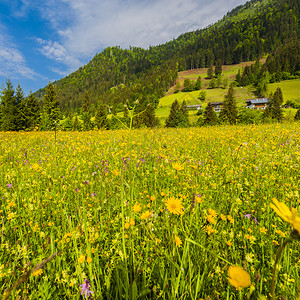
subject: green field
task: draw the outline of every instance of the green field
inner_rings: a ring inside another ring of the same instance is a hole
[[[83,299],[81,286],[85,279],[94,299],[248,299],[246,295],[252,294],[252,299],[269,295],[275,258],[283,242],[289,237],[292,226],[300,232],[300,219],[297,211],[290,212],[290,207],[299,207],[300,123],[248,126],[217,126],[206,128],[121,130],[115,131],[67,132],[14,132],[0,133],[0,182],[1,204],[0,291],[10,293],[10,299]],[[299,241],[290,241],[281,258],[276,279],[275,295],[280,299],[295,299],[299,293]],[[287,205],[278,216],[269,205],[275,199]]]
[[[206,79],[207,68],[200,69],[179,72],[177,82],[181,83],[181,88],[183,87],[183,83],[186,78],[196,81],[199,75],[202,79],[202,90],[205,90],[207,94],[206,99],[203,103],[198,99],[200,91],[174,93],[175,86],[171,87],[167,94],[162,98],[160,99],[159,104],[156,110],[156,114],[160,120],[161,124],[163,125],[170,112],[170,107],[176,98],[180,103],[185,99],[188,105],[197,104],[202,104],[204,109],[208,102],[215,102],[224,101],[224,97],[227,93],[227,89],[220,88],[210,89],[208,87],[210,80]],[[269,84],[268,93],[272,93],[279,87],[282,89],[284,101],[291,100],[295,100],[300,102],[300,80],[296,79],[294,80],[288,80],[277,83]],[[255,90],[251,85],[246,87],[235,87],[235,95],[238,107],[245,106],[245,100],[247,99],[256,98],[255,94]],[[223,66],[222,78],[227,79],[229,83],[234,81],[236,75],[239,69],[241,69],[246,65],[252,64],[254,62],[250,62],[246,63],[242,63],[237,65]],[[194,110],[189,112],[191,122],[194,122],[197,118]],[[294,115],[297,110],[292,110],[290,114]],[[284,114],[289,114],[289,112],[285,110]]]

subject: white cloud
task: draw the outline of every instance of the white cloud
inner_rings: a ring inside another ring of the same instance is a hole
[[[106,47],[118,45],[124,48],[131,46],[137,46],[147,48],[151,45],[161,44],[173,39],[186,32],[202,28],[217,21],[233,8],[246,2],[246,0],[217,0],[213,1],[207,0],[105,0],[49,0],[45,3],[37,0],[32,0],[35,6],[39,6],[42,16],[48,20],[56,31],[59,37],[58,41],[47,41],[40,39],[41,52],[49,58],[66,65],[69,72],[77,69],[81,61],[85,61]]]
[[[33,70],[27,67],[25,59],[21,52],[17,48],[10,40],[9,36],[3,33],[5,29],[4,27],[0,25],[0,29],[2,33],[0,35],[0,76],[3,76],[16,79],[20,78],[35,79],[38,75]]]
[[[68,52],[66,48],[57,42],[49,41],[44,40],[40,38],[35,39],[38,40],[36,41],[41,45],[40,52],[48,58],[56,61],[57,62],[62,63],[70,67],[79,67],[81,64],[79,60],[68,54]]]

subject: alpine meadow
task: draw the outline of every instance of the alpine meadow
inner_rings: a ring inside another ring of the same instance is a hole
[[[300,42],[300,0],[251,0],[227,13],[221,20],[203,29],[185,33],[173,40],[147,49],[136,47],[124,49],[118,46],[105,48],[88,63],[65,77],[26,95],[19,84],[15,88],[10,78],[3,83],[0,99],[0,292],[1,299],[174,299],[187,300],[240,299],[300,299]]]

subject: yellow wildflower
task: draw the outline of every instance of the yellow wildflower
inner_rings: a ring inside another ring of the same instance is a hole
[[[184,169],[183,165],[182,165],[178,163],[174,163],[173,165],[172,163],[172,167],[177,171],[180,171]]]
[[[230,284],[236,288],[238,289],[243,288],[250,286],[251,282],[250,279],[250,275],[244,270],[241,267],[237,266],[230,266],[228,270],[229,279],[228,277],[228,279]]]
[[[267,231],[267,230],[264,226],[259,229],[261,233],[266,233]]]
[[[215,216],[209,215],[207,217],[207,221],[210,223],[215,224],[216,222],[215,218],[213,217]]]
[[[209,225],[207,225],[206,228],[207,234],[209,235],[215,232],[215,230]]]
[[[147,212],[142,213],[141,218],[142,220],[145,219],[149,218],[151,215],[152,214],[151,211],[147,210],[149,211],[145,211]]]
[[[175,242],[176,246],[181,247],[182,242],[180,238],[181,237],[175,236]]]
[[[86,259],[87,263],[91,263],[92,262],[92,258],[91,257],[87,257],[87,261]]]
[[[173,197],[171,197],[167,199],[166,203],[167,209],[171,212],[169,213],[180,215],[184,214],[183,213],[183,209],[182,204],[180,199]]]
[[[80,263],[84,263],[85,259],[85,255],[81,254],[79,258],[78,259],[79,264]]]
[[[140,204],[137,204],[133,205],[133,211],[135,212],[139,212],[141,209],[141,205]]]
[[[270,206],[282,219],[291,224],[294,228],[300,235],[300,218],[297,209],[293,208],[289,209],[285,203],[281,202],[280,202],[275,198],[272,199],[273,203],[270,204]]]
[[[36,277],[42,274],[43,272],[43,270],[42,269],[38,269],[32,272],[32,276],[36,276]]]
[[[208,211],[208,213],[214,217],[218,216],[217,215],[217,212],[213,209],[209,208]]]

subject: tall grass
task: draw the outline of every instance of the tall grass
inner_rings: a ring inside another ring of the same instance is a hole
[[[156,129],[80,132],[56,132],[56,140],[52,132],[0,133],[0,182],[1,204],[0,291],[8,289],[28,270],[54,253],[58,253],[44,268],[12,291],[11,299],[80,299],[81,285],[86,277],[90,281],[94,299],[240,299],[244,299],[249,293],[249,288],[239,291],[229,284],[227,270],[230,265],[239,265],[248,271],[251,277],[253,298],[269,294],[273,268],[277,251],[291,229],[288,224],[282,222],[269,206],[271,199],[276,198],[296,208],[299,204],[299,174],[300,152],[299,123],[290,124],[177,129]],[[292,299],[297,296],[299,284],[299,242],[293,242],[284,252],[277,271],[276,295]],[[183,208],[183,214],[174,214],[166,204],[171,197],[179,200]]]

